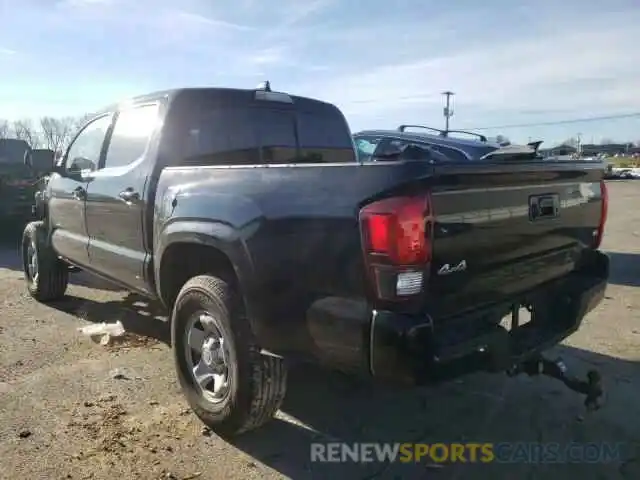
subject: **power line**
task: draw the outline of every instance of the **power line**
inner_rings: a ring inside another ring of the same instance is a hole
[[[429,94],[420,94],[404,96],[393,97],[389,97],[384,100],[420,100],[434,98],[441,94],[435,93]],[[351,100],[347,103],[357,104],[380,103],[382,99],[378,98],[373,99],[369,99]]]
[[[544,122],[521,124],[500,125],[487,127],[465,128],[465,130],[487,130],[502,129],[526,127],[549,126],[565,124],[580,123],[586,122],[608,120],[640,117],[640,112],[634,112],[636,113],[621,114],[581,118],[564,120]]]

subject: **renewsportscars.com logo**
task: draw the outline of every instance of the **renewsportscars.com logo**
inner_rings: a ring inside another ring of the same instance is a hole
[[[383,462],[388,463],[399,462],[403,463],[420,462],[447,463],[607,463],[622,460],[623,444],[601,443],[570,443],[565,445],[557,443],[514,442],[492,443],[360,443],[351,444],[335,442],[336,443],[311,443],[310,458],[312,462]]]

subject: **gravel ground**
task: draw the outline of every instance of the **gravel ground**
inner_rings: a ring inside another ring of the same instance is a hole
[[[632,181],[610,182],[610,214],[604,247],[612,256],[613,270],[606,300],[588,318],[583,328],[556,350],[570,366],[582,372],[595,366],[603,372],[608,394],[605,409],[583,416],[582,399],[553,380],[476,375],[440,387],[406,392],[361,387],[344,377],[300,367],[291,373],[288,397],[276,420],[264,429],[229,444],[206,431],[187,407],[177,387],[168,345],[168,331],[163,314],[140,298],[76,274],[67,299],[54,307],[39,304],[27,297],[17,256],[17,234],[6,234],[0,258],[0,478],[149,479],[296,478],[506,478],[640,478],[639,442],[640,436],[639,368],[640,352],[640,211],[631,207],[640,204],[640,183]],[[363,441],[450,441],[625,442],[629,447],[624,461],[606,464],[421,465],[341,464],[309,463],[309,442],[336,440],[348,442]],[[131,334],[123,343],[106,348],[78,335],[77,328],[93,322],[121,320]]]

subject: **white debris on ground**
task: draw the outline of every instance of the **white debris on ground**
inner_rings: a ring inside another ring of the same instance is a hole
[[[85,335],[90,337],[93,341],[105,346],[111,344],[114,339],[124,336],[126,332],[121,322],[119,321],[113,323],[107,323],[103,322],[98,324],[94,324],[79,328],[78,331]]]
[[[83,335],[90,337],[92,341],[99,344],[108,349],[112,349],[112,347],[117,347],[117,350],[141,347],[153,347],[159,343],[159,339],[151,334],[143,334],[126,331],[121,321],[111,323],[104,322],[89,325],[77,329]]]

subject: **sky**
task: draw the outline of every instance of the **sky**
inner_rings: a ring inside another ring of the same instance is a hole
[[[640,141],[640,5],[637,0],[588,1],[580,0],[457,0],[453,1],[409,0],[277,0],[47,0],[0,0],[0,118],[17,119],[26,117],[79,115],[133,95],[182,86],[215,86],[252,88],[269,79],[273,89],[333,102],[343,111],[353,132],[373,128],[394,128],[405,123],[444,127],[442,91],[454,91],[451,129],[478,129],[488,135],[504,134],[513,141],[544,140],[547,146],[581,133],[582,142]],[[602,118],[606,119],[575,122],[571,120]]]

